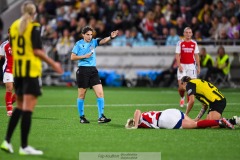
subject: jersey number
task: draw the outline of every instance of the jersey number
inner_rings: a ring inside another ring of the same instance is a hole
[[[201,80],[204,84],[206,82],[208,85],[213,91],[212,92],[216,95],[221,98],[225,98],[224,97],[218,89],[212,84],[206,81],[202,80]],[[212,89],[215,88],[214,90]]]
[[[18,45],[17,54],[20,55],[24,55],[25,53],[25,40],[23,36],[19,36],[17,39],[17,47]],[[11,37],[12,40],[15,40],[15,37]]]

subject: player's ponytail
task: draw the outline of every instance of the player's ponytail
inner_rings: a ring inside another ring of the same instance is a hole
[[[22,16],[20,20],[19,32],[21,36],[22,35],[26,29],[26,28],[29,22],[30,23],[32,21],[34,16],[36,12],[36,8],[34,4],[32,3],[34,2],[29,1],[25,1],[27,2],[24,2],[21,8]]]

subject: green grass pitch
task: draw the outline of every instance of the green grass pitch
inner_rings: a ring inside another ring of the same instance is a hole
[[[185,130],[149,129],[127,130],[124,127],[127,119],[133,117],[134,109],[141,109],[142,111],[157,110],[161,110],[169,108],[177,108],[183,111],[187,108],[180,108],[178,104],[179,100],[177,89],[151,88],[104,88],[105,100],[105,115],[113,120],[107,124],[97,124],[97,110],[95,93],[91,90],[88,90],[85,102],[85,115],[90,120],[90,124],[80,124],[76,106],[77,88],[57,87],[43,87],[43,96],[40,97],[33,116],[32,126],[29,138],[29,144],[44,151],[44,156],[19,156],[18,153],[20,142],[19,124],[13,136],[12,141],[15,153],[10,155],[0,150],[0,160],[79,160],[79,152],[161,152],[161,160],[227,160],[240,159],[240,130],[237,126],[235,130],[223,129],[197,129]],[[228,89],[221,90],[227,99],[228,104],[224,112],[223,116],[228,118],[236,115],[240,115],[240,90]],[[0,87],[1,106],[0,109],[0,142],[4,139],[8,121],[4,104],[5,87]],[[189,116],[194,119],[200,109],[200,103],[197,101]]]

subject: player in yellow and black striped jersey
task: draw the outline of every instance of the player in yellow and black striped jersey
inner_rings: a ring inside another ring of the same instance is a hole
[[[192,79],[187,76],[182,77],[182,82],[186,90],[189,97],[188,108],[187,106],[186,113],[184,114],[188,115],[192,108],[194,104],[195,96],[203,105],[203,106],[201,110],[195,120],[199,120],[204,114],[208,107],[209,107],[208,116],[207,114],[207,119],[212,119],[216,120],[220,119],[224,110],[226,106],[226,99],[223,94],[219,91],[217,87],[216,87],[212,84],[211,83],[201,79]]]
[[[41,93],[41,85],[40,80],[42,69],[41,65],[41,61],[44,61],[51,66],[57,72],[61,74],[63,71],[59,63],[55,62],[45,54],[43,50],[40,35],[40,24],[33,22],[36,15],[36,6],[30,1],[25,1],[21,8],[22,14],[20,18],[13,22],[10,28],[10,38],[11,46],[13,54],[13,73],[15,85],[15,92],[17,96],[16,100],[17,106],[14,110],[10,119],[5,139],[0,147],[1,149],[10,153],[14,153],[11,143],[11,138],[19,120],[21,119],[21,146],[19,150],[19,154],[24,155],[41,155],[44,153],[42,151],[34,149],[34,148],[28,145],[28,137],[30,130],[31,125],[32,113],[34,109],[37,102],[37,98]]]

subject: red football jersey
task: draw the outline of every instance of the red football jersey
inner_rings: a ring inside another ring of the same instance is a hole
[[[13,63],[13,59],[12,52],[9,41],[7,41],[9,40],[5,41],[1,44],[0,51],[0,55],[5,56],[5,62],[3,66],[3,72],[12,73]]]
[[[138,127],[141,128],[159,128],[158,125],[158,121],[161,114],[161,112],[159,111],[151,111],[147,112],[143,112],[141,115],[140,120]]]
[[[176,49],[176,54],[180,54],[180,63],[185,64],[191,64],[195,63],[195,61],[194,54],[198,54],[199,53],[199,49],[197,44],[196,41],[193,40],[189,41],[180,40],[177,44]]]

